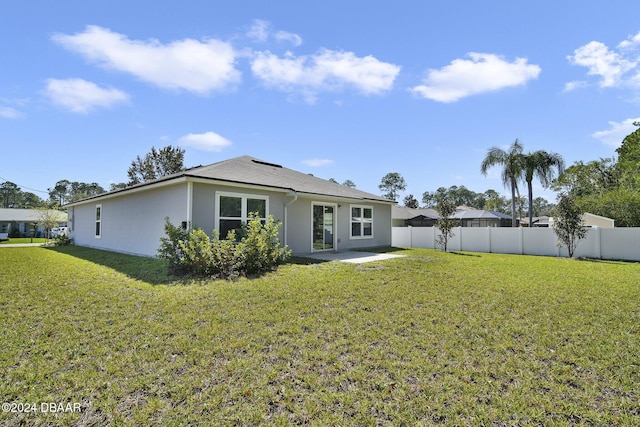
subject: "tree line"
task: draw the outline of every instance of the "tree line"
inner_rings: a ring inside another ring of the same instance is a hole
[[[508,148],[490,147],[480,166],[481,174],[486,175],[491,168],[499,167],[503,184],[512,193],[510,199],[501,196],[497,191],[490,189],[482,193],[477,193],[462,186],[441,187],[433,192],[428,191],[422,194],[422,206],[412,193],[403,198],[404,206],[415,208],[421,207],[434,208],[446,200],[457,206],[463,205],[512,215],[513,222],[526,211],[531,222],[533,216],[553,216],[561,200],[566,205],[570,200],[578,211],[587,212],[614,219],[617,227],[640,227],[640,122],[635,122],[638,129],[626,136],[617,150],[618,158],[603,158],[587,162],[577,161],[566,169],[563,158],[559,154],[542,150],[525,153],[523,145],[518,139]],[[400,193],[406,189],[406,182],[398,172],[385,174],[379,185],[382,195],[391,200],[398,201]],[[533,197],[533,183],[537,180],[545,188],[550,188],[558,193],[557,205],[541,197]],[[527,189],[526,197],[520,193],[521,186]]]

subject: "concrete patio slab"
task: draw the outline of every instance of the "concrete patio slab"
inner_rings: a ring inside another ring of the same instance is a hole
[[[306,256],[308,258],[326,261],[332,261],[336,260],[338,261],[356,264],[390,259],[399,257],[403,257],[403,255],[384,253],[378,253],[354,251],[344,251],[340,252],[321,252]]]

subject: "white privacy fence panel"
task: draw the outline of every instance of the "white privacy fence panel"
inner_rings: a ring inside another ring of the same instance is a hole
[[[568,250],[564,247],[558,248],[556,235],[552,228],[531,228],[487,227],[482,228],[464,227],[457,227],[453,229],[454,236],[449,240],[448,249],[453,251],[460,250],[464,251],[553,256],[568,256]],[[578,257],[640,261],[640,228],[592,228],[588,232],[586,237],[580,241],[573,256]],[[435,241],[439,231],[436,227],[392,227],[392,245],[400,247],[427,248],[437,248]]]
[[[609,259],[622,259],[640,261],[640,228],[614,228],[610,229],[601,229],[600,243],[602,258]]]

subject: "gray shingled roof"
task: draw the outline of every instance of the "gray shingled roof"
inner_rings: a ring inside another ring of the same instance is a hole
[[[395,219],[412,219],[421,216],[432,219],[438,219],[439,217],[438,213],[434,209],[428,208],[411,208],[400,206],[394,206],[392,212],[392,217]]]
[[[0,208],[0,222],[17,222],[22,223],[33,222],[37,221],[41,215],[41,211],[34,209],[10,208]],[[61,211],[51,210],[51,212],[55,212],[59,217],[60,215],[62,221],[67,221],[67,214]]]
[[[275,188],[288,189],[301,193],[367,200],[381,201],[394,203],[383,197],[359,190],[351,188],[281,166],[248,156],[241,156],[209,165],[190,169],[184,172],[185,176],[256,185]]]
[[[111,192],[100,194],[68,205],[80,204],[93,199],[107,197],[152,185],[183,177],[190,178],[197,178],[216,181],[252,185],[285,190],[289,190],[304,194],[327,196],[369,201],[396,203],[381,196],[348,187],[290,169],[249,156],[241,156],[205,166],[200,166],[154,180]]]
[[[493,211],[481,210],[459,210],[450,218],[459,219],[511,219],[511,216],[498,212]]]

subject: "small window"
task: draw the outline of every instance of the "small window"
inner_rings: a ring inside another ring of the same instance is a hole
[[[369,206],[365,206],[351,205],[351,238],[356,239],[369,238],[373,238],[373,207]]]
[[[102,205],[96,205],[95,210],[95,237],[97,238],[101,238],[101,225],[102,209]]]

